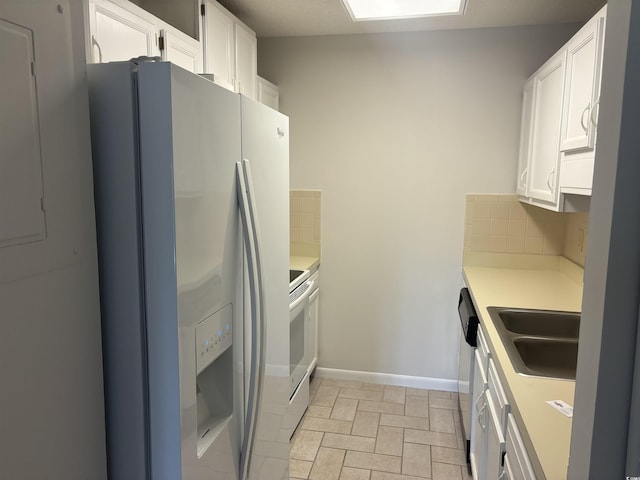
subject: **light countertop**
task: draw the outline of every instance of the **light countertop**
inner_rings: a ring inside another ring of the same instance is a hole
[[[530,456],[532,465],[539,479],[558,480],[566,478],[569,454],[572,420],[548,405],[547,400],[562,400],[573,406],[575,381],[523,376],[516,373],[487,310],[487,306],[497,306],[570,311],[580,311],[582,300],[582,278],[583,270],[563,257],[535,255],[485,254],[467,254],[465,258],[463,272],[479,315],[481,325],[511,404],[511,408]]]
[[[319,266],[320,262],[320,258],[316,257],[296,256],[290,256],[290,269],[295,270],[309,270],[313,271]]]

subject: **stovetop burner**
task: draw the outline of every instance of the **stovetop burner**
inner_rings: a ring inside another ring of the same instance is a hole
[[[310,274],[309,270],[290,270],[290,281],[289,292],[292,292],[308,278],[309,278]]]
[[[290,283],[294,281],[297,278],[305,272],[302,270],[290,270]]]

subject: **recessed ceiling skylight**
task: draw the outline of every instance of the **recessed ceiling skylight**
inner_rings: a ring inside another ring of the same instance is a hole
[[[456,15],[464,13],[466,0],[342,0],[354,21],[412,18],[445,15]]]

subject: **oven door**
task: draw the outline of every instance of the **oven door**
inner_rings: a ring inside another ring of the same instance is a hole
[[[310,314],[309,302],[309,298],[312,291],[314,282],[310,280],[297,287],[290,295],[290,367],[291,395],[293,393],[304,376],[310,364],[311,358],[309,327],[308,319]]]

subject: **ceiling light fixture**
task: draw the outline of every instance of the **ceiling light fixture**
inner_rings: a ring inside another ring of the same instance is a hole
[[[355,21],[386,20],[448,15],[460,15],[464,13],[467,0],[342,0],[351,17]]]

